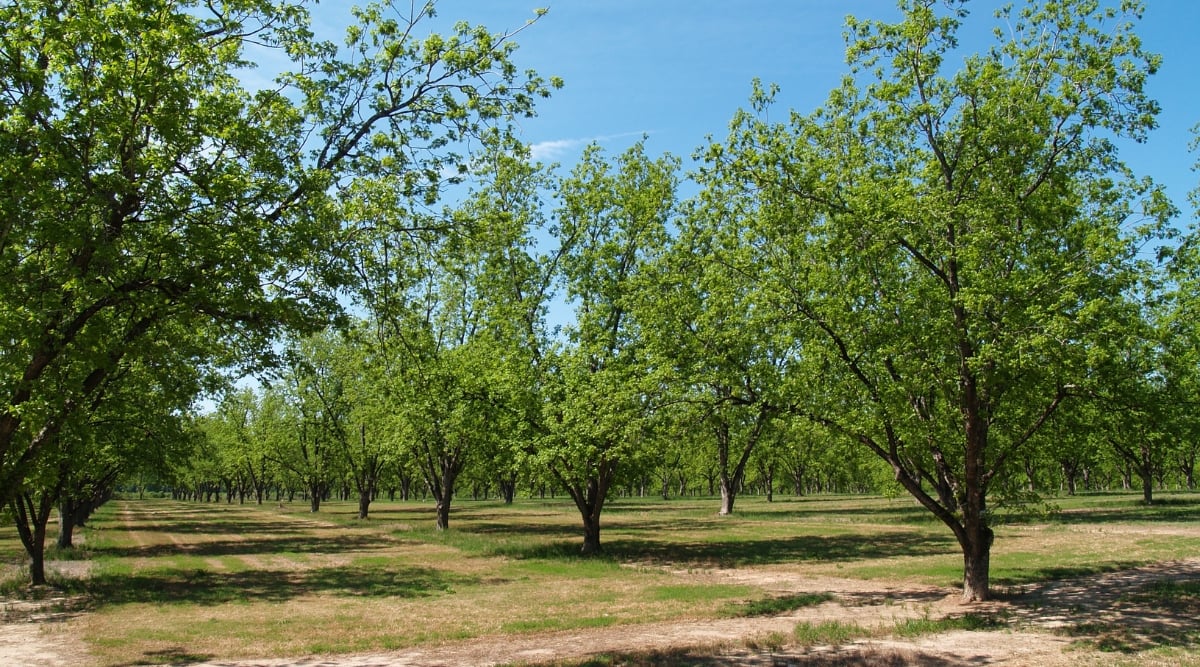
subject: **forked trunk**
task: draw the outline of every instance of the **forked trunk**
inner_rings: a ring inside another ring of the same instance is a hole
[[[598,467],[597,473],[582,483],[559,478],[565,484],[568,491],[581,515],[584,529],[584,541],[580,551],[584,555],[592,555],[601,552],[600,535],[600,517],[616,468],[616,462],[604,461]]]
[[[461,468],[461,464],[456,456],[442,460],[441,469],[440,488],[435,488],[436,514],[436,530],[447,530],[449,526],[450,509],[457,477]]]
[[[21,493],[12,501],[16,526],[23,545],[30,558],[30,585],[37,586],[46,585],[44,549],[48,521],[59,490],[46,492],[36,499],[33,494]]]
[[[500,494],[506,505],[510,505],[514,503],[517,486],[517,481],[515,476],[501,476],[498,480],[498,487]]]

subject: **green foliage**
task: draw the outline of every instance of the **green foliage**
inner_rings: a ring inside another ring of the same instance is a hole
[[[1145,52],[1130,26],[1138,8],[1102,9],[1092,2],[1051,2],[1012,11],[1010,28],[990,51],[948,59],[966,9],[937,12],[937,2],[902,2],[903,19],[895,24],[850,19],[847,55],[852,72],[819,110],[774,124],[762,120],[773,93],[759,87],[752,100],[753,110],[736,116],[726,145],[712,147],[699,181],[719,206],[713,218],[749,250],[730,257],[741,274],[764,287],[761,305],[786,322],[802,353],[792,395],[798,413],[859,444],[887,462],[898,482],[953,531],[967,556],[965,597],[987,597],[985,555],[991,544],[989,497],[1004,490],[1004,480],[1046,421],[1073,393],[1096,387],[1095,352],[1130,328],[1125,297],[1151,269],[1137,254],[1144,243],[1162,234],[1171,212],[1153,183],[1135,178],[1119,161],[1111,136],[1141,138],[1153,124],[1157,106],[1144,92],[1144,82],[1158,65],[1158,57]]]
[[[640,142],[610,163],[604,159],[598,146],[590,146],[573,172],[559,184],[562,206],[556,213],[556,236],[561,249],[560,262],[567,300],[575,305],[576,321],[565,329],[565,341],[547,350],[541,375],[542,399],[541,429],[534,456],[573,497],[585,525],[584,553],[599,551],[600,514],[609,491],[621,470],[646,454],[654,411],[661,399],[662,386],[647,370],[644,345],[633,309],[639,278],[648,262],[662,251],[675,204],[678,160],[669,156],[651,160]]]
[[[73,438],[64,433],[106,404],[165,388],[158,418],[178,413],[199,390],[197,375],[222,364],[258,370],[269,364],[280,329],[312,330],[339,316],[335,290],[352,280],[342,251],[355,232],[344,213],[355,192],[393,190],[432,202],[438,195],[443,169],[463,166],[456,149],[484,127],[533,113],[533,103],[561,83],[516,70],[512,35],[461,23],[447,36],[414,37],[418,23],[432,14],[432,4],[410,13],[383,3],[356,10],[344,48],[314,39],[305,7],[293,4],[168,2],[40,3],[21,0],[1,8],[0,207],[0,335],[6,342],[0,362],[0,483],[6,502]],[[251,88],[249,49],[269,50],[284,63],[274,82]],[[229,459],[225,467],[250,472]]]

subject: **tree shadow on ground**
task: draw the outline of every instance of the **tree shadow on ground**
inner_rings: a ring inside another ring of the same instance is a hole
[[[217,605],[236,601],[281,602],[304,596],[326,594],[370,598],[417,598],[452,593],[455,587],[479,583],[479,578],[423,567],[391,567],[338,566],[299,570],[250,570],[239,572],[220,572],[205,570],[176,570],[130,574],[100,574],[79,583],[92,609],[134,603]]]
[[[878,558],[956,554],[959,549],[953,539],[936,535],[897,533],[881,539],[858,535],[824,536],[810,536],[721,542],[671,541],[654,540],[646,537],[613,539],[602,543],[602,552],[595,557],[618,561],[658,565],[729,567],[811,561],[849,561]],[[493,545],[488,554],[520,559],[531,558],[548,559],[580,557],[581,540],[545,542],[533,544],[519,542],[505,545]]]
[[[185,647],[179,646],[161,650],[148,651],[143,654],[144,659],[133,662],[116,665],[116,667],[135,667],[143,665],[156,665],[160,664],[173,665],[185,665],[205,662],[217,657],[211,654],[196,653],[189,650]]]
[[[608,542],[603,547],[606,553],[622,560],[668,564],[729,567],[812,561],[850,561],[880,558],[953,554],[958,553],[957,542],[946,536],[915,533],[895,533],[883,537],[858,535],[798,536],[760,540],[745,540],[718,542],[673,542],[648,539],[619,539]]]
[[[243,535],[249,533],[297,533],[312,529],[312,527],[292,521],[225,521],[208,519],[198,517],[194,519],[183,519],[159,520],[152,522],[139,522],[136,527],[136,531],[149,533],[153,532],[178,535],[197,534],[230,535]]]
[[[1130,568],[1096,575],[1051,581],[1029,586],[1024,590],[1006,597],[1011,601],[1014,621],[1047,628],[1107,652],[1135,653],[1162,647],[1193,648],[1200,647],[1200,629],[1194,621],[1200,614],[1200,561],[1186,561]]]
[[[1089,508],[1064,510],[1054,516],[1056,521],[1068,524],[1098,524],[1136,522],[1162,523],[1171,522],[1189,522],[1200,520],[1200,497],[1192,498],[1167,498],[1156,500],[1150,505],[1143,504],[1139,497],[1112,504]]]
[[[1023,571],[1017,574],[1006,576],[997,576],[992,578],[993,587],[999,589],[1002,598],[1009,596],[1002,590],[1006,587],[1019,587],[1033,585],[1046,585],[1063,580],[1094,576],[1136,568],[1144,564],[1144,562],[1130,561],[1118,561],[1116,562],[1105,562],[1087,565],[1052,567],[1047,567]]]
[[[229,540],[225,539],[193,543],[134,546],[107,546],[94,548],[95,554],[123,558],[134,557],[149,558],[182,555],[205,557],[248,555],[296,554],[334,554],[350,552],[368,552],[395,548],[397,540],[382,537],[377,534],[339,534],[326,538],[315,537],[311,534],[297,533],[292,535],[262,534],[254,532],[244,539]]]
[[[850,646],[816,649],[785,649],[778,651],[735,651],[713,656],[711,649],[680,649],[676,650],[606,654],[583,660],[560,663],[580,667],[718,667],[774,667],[781,664],[790,667],[907,667],[913,665],[932,667],[965,667],[982,663],[972,659],[956,659],[920,651]]]

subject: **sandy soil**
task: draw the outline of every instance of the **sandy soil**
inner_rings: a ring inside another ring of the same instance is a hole
[[[703,574],[715,581],[757,583],[782,592],[816,591],[834,593],[833,601],[776,617],[661,623],[497,638],[490,637],[390,653],[263,660],[205,662],[194,667],[396,667],[477,666],[511,663],[536,663],[595,655],[653,651],[683,657],[689,664],[785,667],[819,665],[883,666],[916,664],[949,667],[973,665],[1035,665],[1042,667],[1107,663],[1105,654],[1070,646],[1074,638],[1062,629],[1074,626],[1082,619],[1105,622],[1128,629],[1126,638],[1163,638],[1195,625],[1194,610],[1161,608],[1128,595],[1154,582],[1200,580],[1200,558],[1057,582],[1007,592],[1004,600],[967,606],[959,603],[957,591],[932,587],[821,577],[802,577],[768,569],[713,570]],[[5,603],[0,631],[0,665],[54,667],[87,663],[86,648],[62,630],[70,601],[59,599],[30,603]],[[994,615],[1007,621],[1009,629],[977,632],[958,631],[908,640],[890,639],[860,641],[842,645],[768,650],[777,643],[770,634],[789,636],[796,624],[836,620],[865,626],[891,626],[898,620],[921,617],[938,618],[967,612]]]

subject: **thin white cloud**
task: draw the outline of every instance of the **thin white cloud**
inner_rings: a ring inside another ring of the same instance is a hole
[[[562,139],[539,142],[530,145],[531,157],[536,161],[552,161],[577,150],[591,143],[603,143],[626,138],[648,136],[650,132],[641,131],[637,132],[628,132],[610,135],[603,135],[589,138],[569,139]]]

